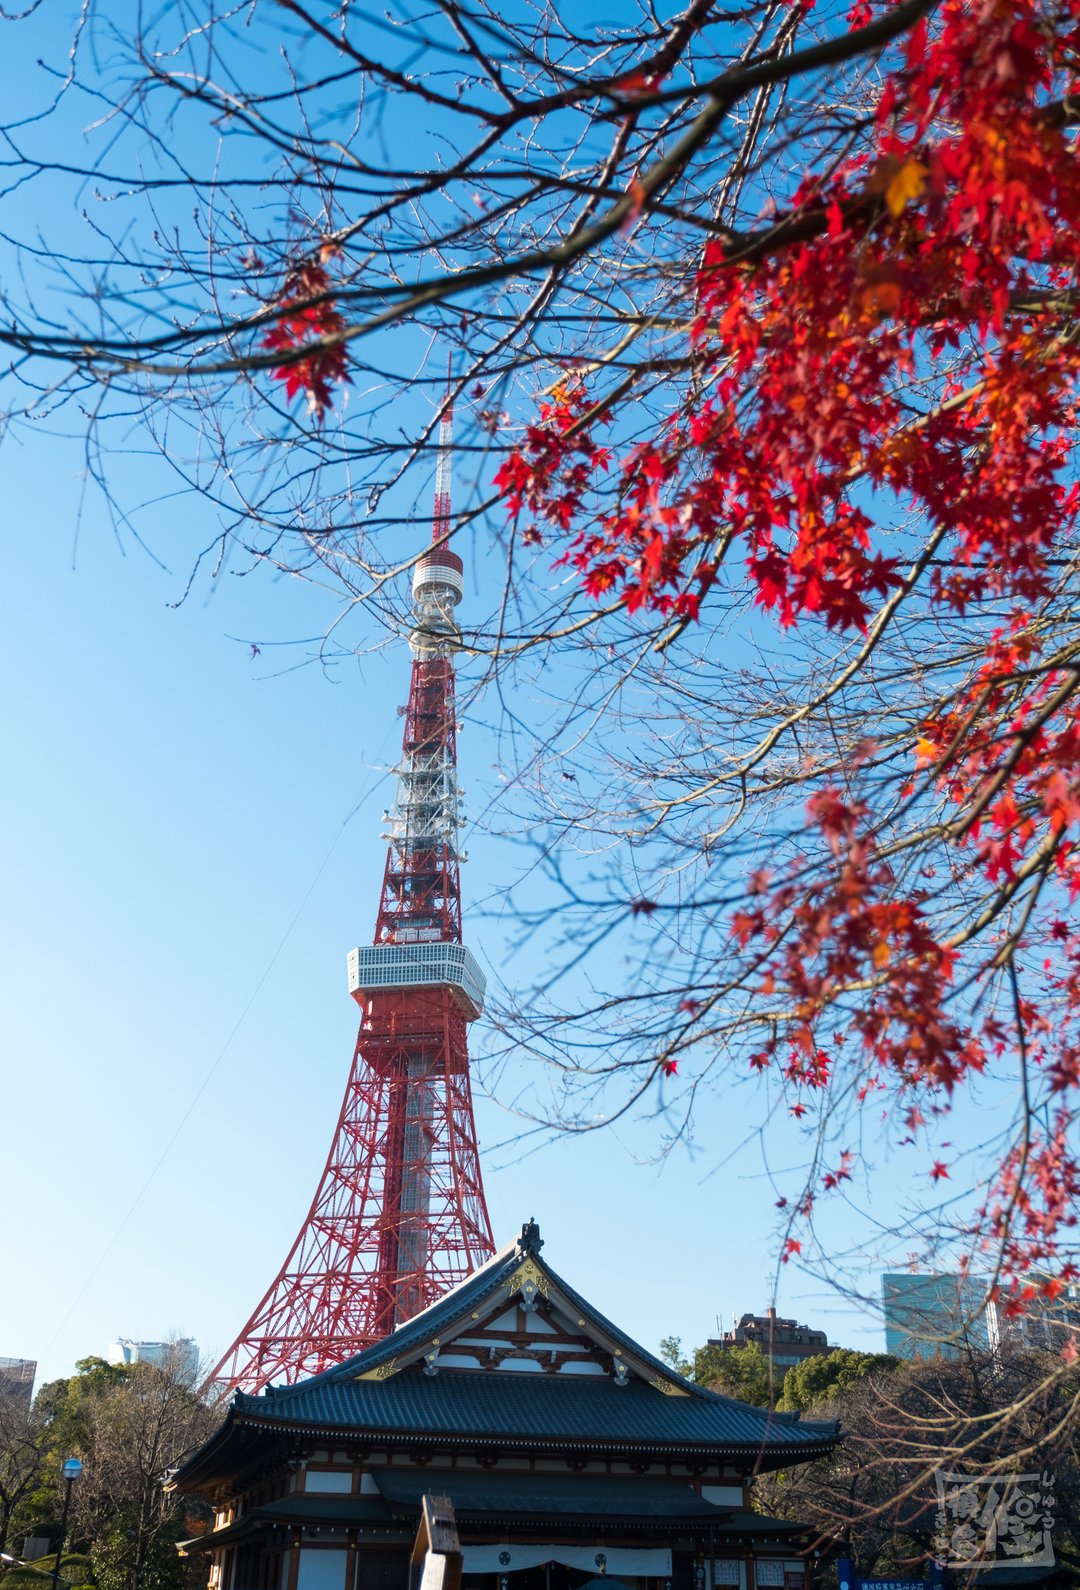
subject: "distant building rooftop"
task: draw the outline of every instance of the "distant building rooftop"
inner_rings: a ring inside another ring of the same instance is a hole
[[[743,1314],[732,1330],[723,1332],[719,1337],[710,1338],[709,1344],[726,1348],[756,1344],[775,1366],[785,1369],[809,1357],[826,1355],[833,1350],[824,1331],[817,1330],[791,1319],[778,1317],[775,1308],[769,1308],[764,1315]]]
[[[37,1361],[10,1357],[0,1357],[0,1397],[9,1403],[13,1401],[22,1404],[28,1410],[32,1401],[33,1389],[37,1368]]]

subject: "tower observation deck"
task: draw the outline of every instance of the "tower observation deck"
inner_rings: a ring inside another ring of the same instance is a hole
[[[276,1279],[209,1379],[220,1391],[256,1392],[272,1381],[292,1382],[344,1360],[386,1335],[466,1277],[494,1251],[479,1165],[465,1027],[482,1014],[485,980],[472,954],[462,943],[460,885],[460,794],[457,779],[454,655],[461,641],[455,614],[463,593],[463,562],[449,545],[452,407],[448,400],[441,418],[432,543],[414,565],[412,585],[411,673],[395,799],[384,815],[387,852],[373,944],[354,949],[347,958],[348,988],[362,1009],[357,1044],[330,1152],[309,1212]]]

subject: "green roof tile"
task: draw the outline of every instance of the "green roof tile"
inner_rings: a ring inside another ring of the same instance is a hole
[[[347,1429],[376,1433],[465,1436],[470,1439],[522,1437],[528,1443],[570,1441],[610,1446],[632,1444],[675,1446],[821,1448],[835,1441],[835,1425],[777,1419],[758,1408],[705,1392],[696,1396],[668,1397],[639,1380],[618,1387],[612,1379],[540,1373],[445,1370],[431,1377],[413,1366],[380,1382],[333,1374],[300,1383],[281,1396],[239,1399],[232,1416],[282,1428]]]

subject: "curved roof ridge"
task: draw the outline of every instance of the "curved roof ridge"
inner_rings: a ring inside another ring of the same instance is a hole
[[[760,1425],[763,1436],[771,1429],[780,1432],[798,1426],[801,1434],[827,1438],[839,1429],[839,1421],[800,1421],[799,1413],[759,1407],[710,1389],[686,1377],[642,1345],[600,1311],[565,1280],[540,1253],[543,1243],[536,1221],[523,1223],[519,1234],[458,1285],[368,1348],[317,1374],[280,1388],[269,1387],[260,1395],[237,1394],[231,1406],[239,1412],[271,1415],[272,1407],[287,1404],[318,1386],[378,1377],[372,1373],[381,1369],[392,1374],[429,1341],[433,1332],[441,1332],[499,1288],[525,1261],[534,1265],[569,1306],[636,1361],[638,1371],[651,1372],[662,1389],[677,1392],[700,1403],[717,1404]]]

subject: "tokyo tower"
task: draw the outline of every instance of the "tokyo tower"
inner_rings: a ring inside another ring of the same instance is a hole
[[[206,1383],[217,1391],[257,1392],[273,1380],[290,1383],[340,1362],[381,1338],[460,1281],[494,1252],[480,1169],[468,1066],[466,1025],[482,1013],[485,978],[462,940],[458,841],[459,811],[453,657],[460,638],[454,613],[463,593],[463,562],[449,546],[452,407],[449,398],[441,418],[432,545],[414,565],[411,676],[395,802],[385,816],[389,841],[373,945],[353,950],[347,958],[349,987],[362,1012],[357,1042],[333,1142],[311,1207],[278,1275]]]

